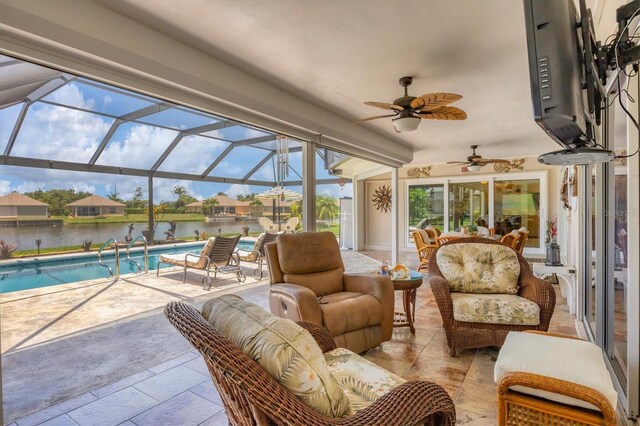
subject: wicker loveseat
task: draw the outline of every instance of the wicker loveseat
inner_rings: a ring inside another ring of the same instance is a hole
[[[475,348],[487,346],[501,346],[510,331],[540,330],[547,331],[555,306],[555,293],[550,283],[535,277],[527,263],[520,253],[501,243],[483,238],[460,238],[444,244],[436,249],[431,256],[429,270],[429,282],[441,315],[451,356],[456,356],[456,348]],[[445,275],[451,275],[451,271],[440,271],[443,265],[448,269],[452,265],[474,279],[485,280],[484,288],[473,287],[478,283],[471,282],[458,283],[448,281]],[[507,291],[502,291],[502,287],[490,288],[494,281],[507,281],[511,278],[513,282]]]
[[[288,425],[297,426],[332,425],[390,426],[421,425],[455,425],[455,407],[447,392],[438,384],[422,381],[405,381],[344,348],[337,348],[327,329],[311,322],[295,322],[278,318],[256,306],[249,304],[236,296],[227,295],[206,302],[201,312],[182,302],[170,302],[165,309],[166,317],[200,353],[206,362],[214,383],[220,394],[230,425]],[[329,398],[333,415],[321,414],[317,405],[320,398]],[[318,372],[318,362],[326,367],[333,364],[338,366],[356,362],[349,368],[331,370],[328,378],[325,371]],[[337,408],[341,403],[336,395],[336,390],[348,400],[347,411]],[[374,383],[383,377],[394,382],[391,388]],[[315,386],[324,386],[321,396],[310,392]],[[357,395],[360,391],[376,395],[367,399]],[[234,309],[238,303],[245,311],[229,311],[225,304]],[[326,383],[335,380],[337,388],[329,388]],[[267,371],[275,365],[279,374]],[[365,372],[370,368],[378,369],[372,373]],[[372,385],[362,384],[367,380],[372,381]],[[277,340],[284,335],[285,342]],[[292,383],[302,385],[291,388]]]

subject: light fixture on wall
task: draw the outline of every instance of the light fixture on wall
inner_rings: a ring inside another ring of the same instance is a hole
[[[415,131],[418,127],[421,121],[421,119],[417,117],[411,116],[407,116],[405,117],[401,117],[393,120],[393,124],[396,131],[401,132],[408,132]]]

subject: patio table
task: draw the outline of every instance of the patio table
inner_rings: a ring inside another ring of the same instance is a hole
[[[394,312],[394,327],[409,327],[411,333],[415,335],[415,329],[414,325],[415,317],[415,310],[417,290],[423,283],[423,274],[411,271],[409,278],[403,279],[391,279],[394,286],[394,290],[403,292],[403,302],[404,312]]]

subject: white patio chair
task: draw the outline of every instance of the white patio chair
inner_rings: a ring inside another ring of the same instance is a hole
[[[278,233],[279,229],[279,225],[274,223],[272,220],[266,217],[259,217],[258,219],[258,223],[262,226],[265,233]]]
[[[281,226],[281,230],[285,232],[286,233],[294,233],[299,222],[299,218],[295,217],[291,217],[286,223]]]

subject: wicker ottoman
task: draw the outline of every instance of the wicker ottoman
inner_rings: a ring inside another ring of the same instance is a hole
[[[603,359],[602,351],[595,344],[566,336],[536,331],[532,332],[510,332],[501,349],[495,365],[494,378],[498,385],[499,425],[616,425],[616,414],[617,394]]]

